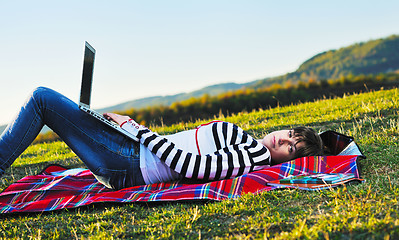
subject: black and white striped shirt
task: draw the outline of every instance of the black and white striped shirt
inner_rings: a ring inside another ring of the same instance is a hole
[[[231,123],[218,121],[214,121],[197,128],[195,136],[197,147],[199,153],[193,153],[180,148],[165,137],[159,135],[146,128],[132,124],[124,124],[123,128],[133,133],[140,139],[140,143],[146,147],[168,166],[186,178],[206,180],[215,180],[233,178],[253,171],[262,169],[270,165],[270,154],[269,150],[236,125]],[[200,153],[202,143],[214,145],[214,151],[210,153]]]

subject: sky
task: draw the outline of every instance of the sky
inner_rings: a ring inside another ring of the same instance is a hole
[[[101,108],[140,98],[159,95],[169,95],[196,90],[209,85],[230,82],[242,83],[280,75],[296,70],[301,63],[318,53],[347,46],[355,43],[387,37],[393,34],[399,34],[399,1],[336,0],[330,1],[308,0],[304,1],[292,0],[273,1],[263,0],[206,0],[198,1],[180,0],[116,1],[95,0],[41,1],[0,0],[0,124],[7,124],[12,120],[32,90],[39,86],[50,87],[77,102],[79,97],[82,71],[84,42],[88,41],[96,50],[92,102],[92,108]]]

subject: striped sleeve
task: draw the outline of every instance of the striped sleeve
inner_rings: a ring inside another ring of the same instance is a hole
[[[266,148],[244,132],[242,129],[233,124],[224,122],[216,122],[212,124],[212,136],[217,148],[216,152],[209,154],[201,155],[189,152],[181,149],[172,142],[148,129],[140,129],[137,135],[141,143],[163,161],[166,165],[186,178],[206,180],[215,180],[232,178],[238,176],[251,172],[258,163],[262,163],[262,165],[267,165],[270,161],[270,153]]]

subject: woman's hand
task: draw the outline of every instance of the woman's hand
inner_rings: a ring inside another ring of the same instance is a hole
[[[146,127],[141,125],[137,123],[132,119],[128,116],[125,116],[113,113],[104,113],[103,115],[106,119],[111,120],[117,123],[122,128],[132,134],[132,139],[136,141],[140,142],[140,140],[138,136],[139,132],[143,130],[148,130]]]
[[[103,115],[106,119],[111,120],[115,122],[119,125],[120,125],[125,122],[131,119],[129,116],[125,116],[113,113],[104,113]]]

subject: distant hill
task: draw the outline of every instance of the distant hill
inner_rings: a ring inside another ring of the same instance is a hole
[[[318,80],[335,79],[348,75],[373,74],[392,72],[399,71],[399,35],[393,35],[386,38],[357,43],[350,46],[341,48],[337,50],[331,50],[320,53],[314,56],[303,63],[300,66],[296,71],[275,77],[267,78],[246,83],[241,84],[231,83],[226,83],[209,86],[193,92],[164,96],[156,96],[134,100],[97,110],[101,112],[114,111],[121,111],[133,108],[137,109],[151,106],[162,105],[168,106],[175,102],[185,100],[194,97],[199,97],[205,94],[212,96],[229,91],[233,91],[242,88],[252,88],[256,89],[269,86],[276,83],[283,84],[289,81],[294,83],[301,80],[306,82],[310,79]]]
[[[152,106],[161,105],[168,106],[175,102],[185,100],[193,97],[195,98],[203,96],[205,93],[211,96],[215,96],[228,91],[233,91],[245,87],[248,83],[243,84],[231,83],[221,83],[223,84],[218,84],[205,87],[199,90],[187,93],[182,93],[174,95],[148,97],[130,101],[119,104],[105,108],[97,109],[97,111],[101,112],[118,111],[122,111],[128,109],[134,108],[138,109]]]
[[[331,50],[317,54],[305,62],[294,72],[288,73],[284,75],[257,81],[247,86],[250,88],[259,88],[269,86],[274,83],[282,84],[289,81],[294,83],[301,80],[306,81],[310,79],[318,80],[337,79],[342,76],[368,74],[373,74],[394,72],[399,70],[399,35],[393,35],[386,38],[359,43],[336,50]]]

